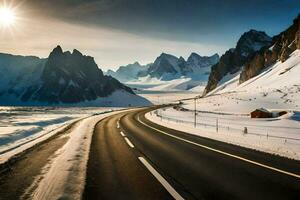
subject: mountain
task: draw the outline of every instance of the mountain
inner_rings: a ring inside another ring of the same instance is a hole
[[[141,65],[137,62],[124,66],[119,67],[117,71],[108,70],[105,75],[110,75],[122,82],[127,82],[134,81],[139,82],[139,78],[147,77],[147,80],[151,79],[155,79],[165,81],[169,81],[178,79],[182,77],[187,78],[191,78],[194,80],[198,80],[207,81],[208,75],[210,71],[211,66],[218,62],[219,58],[219,54],[215,54],[211,56],[201,56],[193,52],[186,61],[183,57],[177,57],[170,54],[162,53],[153,63],[146,65]]]
[[[187,66],[190,66],[188,67],[194,70],[197,70],[203,68],[212,66],[212,65],[217,63],[219,60],[219,55],[217,54],[215,54],[211,56],[201,56],[195,53],[193,53],[188,57],[187,62]]]
[[[1,75],[0,84],[0,95],[7,93],[9,94],[14,93],[17,95],[21,95],[25,88],[29,86],[33,82],[38,81],[39,77],[42,72],[46,59],[41,59],[37,57],[31,56],[20,56],[0,53],[0,77]]]
[[[276,36],[272,37],[272,42],[255,53],[250,59],[246,61],[241,70],[233,75],[226,75],[215,89],[211,91],[203,99],[207,102],[213,102],[214,106],[209,108],[219,111],[224,110],[227,112],[233,112],[233,111],[250,113],[252,111],[258,108],[265,108],[272,111],[280,111],[284,110],[290,113],[281,119],[285,119],[288,118],[294,120],[297,124],[299,120],[300,90],[300,81],[299,77],[300,71],[300,15],[298,15],[291,26]]]
[[[148,69],[148,73],[150,77],[155,78],[162,80],[173,80],[182,77],[189,77],[193,79],[203,79],[203,75],[204,75],[210,72],[210,67],[219,61],[219,57],[217,53],[211,56],[201,56],[195,53],[193,53],[188,57],[187,61],[182,57],[178,58],[172,55],[168,54],[162,53]]]
[[[137,96],[129,87],[125,86],[115,79],[110,76],[105,76],[102,71],[97,65],[92,57],[83,55],[79,51],[75,49],[72,53],[68,51],[64,53],[60,46],[57,46],[50,54],[47,59],[41,59],[34,57],[21,57],[9,55],[10,60],[0,61],[0,69],[5,68],[11,74],[7,85],[1,88],[0,97],[0,105],[74,105],[78,104],[83,105],[112,106],[141,105],[149,104],[149,102],[141,97]],[[124,96],[123,102],[116,100],[116,99]],[[24,80],[19,80],[21,76]],[[28,68],[32,71],[27,71]]]
[[[180,72],[180,68],[179,65],[181,60],[180,60],[176,57],[172,55],[164,53],[163,53],[158,57],[157,57],[153,64],[150,66],[147,72],[149,73],[147,73],[151,78],[155,78],[163,80],[167,80],[179,78],[181,76]]]
[[[292,26],[291,26],[286,30],[273,38],[272,46],[263,49],[256,54],[253,59],[246,63],[240,76],[239,82],[242,83],[256,76],[265,69],[272,65],[278,61],[285,62],[289,58],[291,53],[297,49],[300,49],[300,14],[294,21]]]
[[[236,47],[228,50],[221,57],[218,63],[213,66],[209,77],[207,85],[204,92],[204,95],[208,93],[214,89],[222,83],[221,79],[225,78],[225,79],[229,78],[242,69],[246,62],[251,60],[257,52],[263,48],[272,45],[272,38],[268,36],[265,32],[253,30],[250,30],[242,35],[238,41]]]
[[[112,70],[108,70],[105,75],[109,75],[117,79],[122,82],[127,82],[137,80],[140,74],[144,73],[148,70],[149,66],[150,65],[141,65],[137,62],[135,62],[135,63],[124,66],[119,67],[117,71],[115,72]]]

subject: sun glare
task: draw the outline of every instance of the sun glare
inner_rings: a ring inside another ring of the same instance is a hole
[[[14,24],[16,18],[14,10],[8,7],[0,7],[0,26],[2,26],[6,27],[10,26]]]

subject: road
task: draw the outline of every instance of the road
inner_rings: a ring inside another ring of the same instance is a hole
[[[300,199],[300,162],[261,152],[197,136],[190,135],[185,133],[157,125],[145,119],[144,114],[154,108],[146,108],[132,111],[128,111],[108,117],[97,124],[93,137],[87,171],[87,179],[83,199],[193,199],[281,199]]]

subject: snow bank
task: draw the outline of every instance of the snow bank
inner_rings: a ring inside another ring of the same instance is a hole
[[[258,122],[252,124],[248,124],[248,131],[252,131],[250,130],[255,127],[258,134],[244,134],[243,127],[247,125],[246,118],[234,116],[223,116],[223,119],[219,119],[218,124],[220,127],[217,133],[216,124],[216,118],[211,118],[211,116],[206,117],[202,116],[198,116],[200,122],[195,129],[194,126],[192,113],[179,111],[169,111],[166,113],[161,110],[157,110],[158,114],[163,116],[162,118],[158,116],[154,112],[146,114],[146,118],[160,125],[188,133],[204,137],[253,149],[294,159],[300,160],[300,127],[298,125],[299,121],[292,121],[294,116],[297,120],[299,116],[298,114],[292,114],[288,116],[282,117],[285,120],[290,120],[290,122],[284,121],[279,121],[279,123],[268,124],[270,127],[259,127],[259,123],[257,128],[256,124]],[[299,140],[291,140],[284,138],[290,136]],[[280,129],[279,130],[280,125],[288,125]],[[262,121],[260,125],[266,124],[266,121]],[[266,129],[270,129],[270,132],[266,133]],[[171,114],[171,118],[166,118],[166,116],[170,117]],[[270,137],[274,135],[276,137]]]
[[[18,140],[14,143],[13,144],[4,146],[1,151],[0,158],[0,164],[3,164],[13,157],[18,155],[34,146],[39,143],[44,141],[50,138],[60,132],[64,130],[69,126],[79,119],[75,119],[67,122],[62,125],[58,126],[54,125],[50,127],[55,129],[48,131],[43,131],[36,135]]]
[[[89,116],[107,111],[112,109],[106,108],[84,108],[42,107],[0,107],[0,164],[7,162],[10,158],[19,154],[37,144],[45,140],[62,131],[75,122]]]
[[[32,199],[75,199],[81,199],[82,193],[84,188],[87,164],[89,153],[90,146],[93,133],[95,125],[102,119],[117,112],[100,115],[98,115],[87,118],[79,122],[79,125],[75,127],[69,135],[70,137],[65,145],[61,149],[57,150],[54,156],[44,168],[42,173],[36,180],[30,188],[36,188],[32,195]]]

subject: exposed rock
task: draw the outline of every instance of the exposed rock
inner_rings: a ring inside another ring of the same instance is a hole
[[[187,61],[182,57],[178,58],[172,55],[168,54],[162,53],[149,68],[147,73],[150,77],[154,77],[163,80],[171,80],[182,77],[189,77],[193,79],[201,79],[203,75],[210,71],[211,66],[219,61],[219,55],[215,54],[211,56],[201,56],[195,53],[193,53],[188,57]],[[206,78],[205,82],[208,79]]]
[[[273,38],[273,43],[272,47],[263,49],[256,54],[252,60],[248,61],[245,65],[243,70],[240,76],[240,83],[242,83],[257,75],[264,69],[272,65],[277,61],[284,62],[289,57],[291,53],[297,49],[300,49],[300,14],[294,21],[293,25],[283,32]]]
[[[245,63],[254,57],[255,53],[259,51],[262,48],[271,44],[271,38],[264,32],[254,30],[250,30],[242,35],[238,41],[236,47],[225,52],[221,57],[218,63],[213,66],[209,78],[208,83],[206,87],[203,95],[205,95],[216,88],[223,77],[228,74],[233,74],[240,70]]]
[[[58,46],[51,52],[46,64],[41,78],[42,84],[37,87],[40,89],[34,90],[30,88],[26,91],[22,99],[23,101],[34,100],[51,103],[74,103],[81,102],[86,100],[89,101],[97,99],[99,97],[104,97],[109,95],[117,89],[123,89],[128,92],[133,93],[131,89],[123,85],[113,78],[112,77],[104,76],[102,71],[98,67],[93,58],[89,56],[83,56],[77,49],[73,50],[72,54],[69,52],[63,52],[61,46]],[[36,86],[32,87],[36,89]]]
[[[12,74],[8,82],[0,92],[0,105],[15,105],[14,102],[18,105],[49,105],[70,104],[82,102],[87,102],[95,100],[99,98],[110,96],[113,92],[118,91],[125,92],[124,96],[132,97],[138,102],[146,102],[141,97],[137,97],[130,88],[122,84],[117,80],[110,76],[105,76],[102,71],[97,65],[92,57],[83,55],[77,50],[64,52],[60,46],[57,46],[50,54],[47,59],[41,59],[34,57],[26,57],[10,56],[12,61],[6,61],[4,56],[0,61],[0,68],[7,69],[5,68],[12,67],[6,70]],[[13,69],[18,69],[23,67],[29,71],[28,77],[20,73],[15,73]],[[19,85],[11,84],[14,80],[20,83]],[[10,67],[13,63],[17,66]],[[114,105],[113,102],[109,105]],[[134,101],[130,102],[134,104]]]
[[[164,53],[162,53],[149,68],[148,70],[148,74],[152,77],[154,77],[160,79],[169,79],[168,77],[172,76],[172,77],[176,76],[179,72],[178,62],[179,60],[178,58],[172,55]]]

